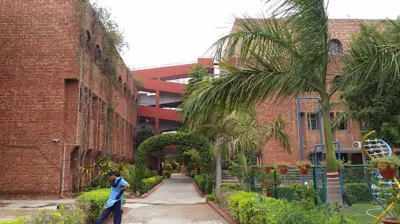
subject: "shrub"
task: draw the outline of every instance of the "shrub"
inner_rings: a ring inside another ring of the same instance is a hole
[[[206,199],[206,202],[211,201],[215,201],[216,199],[215,195],[211,194],[212,195],[208,195]]]
[[[219,188],[220,191],[238,191],[242,190],[242,185],[239,183],[221,183],[220,187]]]
[[[157,185],[162,182],[163,178],[162,176],[156,176],[148,178],[142,180],[143,192],[140,193],[145,193],[147,192]]]
[[[212,191],[212,183],[206,183],[206,182],[203,176],[201,175],[194,175],[194,180],[199,189],[201,190],[203,194],[210,194]]]
[[[347,220],[335,212],[331,212],[328,206],[323,205],[311,209],[303,208],[303,203],[298,201],[290,202],[283,200],[263,197],[255,193],[243,192],[238,192],[230,196],[229,201],[229,209],[233,218],[244,224],[262,224],[266,223],[271,224],[290,224],[294,223],[299,224],[340,224],[351,223],[351,220]]]
[[[193,178],[194,178],[194,177],[196,174],[194,170],[190,171],[190,177]]]
[[[344,185],[344,190],[348,198],[351,203],[367,203],[372,201],[372,198],[367,183],[349,183]]]
[[[163,173],[164,175],[163,176],[167,178],[170,178],[172,174],[172,173],[168,171],[164,171]]]
[[[21,223],[30,223],[57,224],[61,223],[68,224],[84,224],[88,223],[88,210],[90,205],[86,205],[85,203],[80,203],[73,205],[68,209],[64,209],[64,207],[60,205],[60,209],[55,211],[51,210],[41,210],[37,213],[24,218],[20,219]]]
[[[78,197],[76,201],[79,202],[89,203],[90,205],[89,216],[89,220],[93,221],[94,220],[96,219],[101,215],[102,211],[105,207],[106,202],[108,199],[110,195],[110,189],[107,188],[105,189],[94,190],[89,192],[84,193]]]
[[[151,177],[158,176],[158,172],[155,170],[151,170],[150,173]]]

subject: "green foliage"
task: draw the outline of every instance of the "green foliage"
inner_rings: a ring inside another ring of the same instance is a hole
[[[220,187],[219,188],[220,191],[238,191],[242,190],[242,185],[239,183],[221,183]]]
[[[19,220],[15,222],[0,222],[1,223],[24,224],[84,224],[88,223],[88,219],[87,208],[82,204],[77,204],[68,209],[62,208],[54,211],[45,209],[26,217],[19,218]]]
[[[171,177],[172,173],[169,171],[164,171],[163,173],[164,177],[169,178]]]
[[[388,156],[384,157],[379,157],[373,158],[371,159],[371,163],[375,165],[376,167],[381,168],[392,168],[396,167],[399,163],[400,160],[399,159],[397,156]]]
[[[129,183],[131,186],[131,190],[132,188],[132,183],[134,183],[136,179],[135,172],[135,165],[131,164],[127,165],[126,164],[126,168],[128,172],[126,172],[121,175],[125,181]]]
[[[198,135],[194,134],[178,133],[169,133],[167,134],[162,134],[154,136],[145,140],[138,148],[135,160],[136,168],[136,180],[133,184],[135,192],[137,189],[141,194],[143,191],[142,186],[141,179],[146,168],[148,163],[148,158],[151,152],[153,151],[169,145],[181,145],[190,147],[199,151],[201,160],[200,163],[200,167],[205,176],[206,174],[207,183],[211,183],[211,175],[214,168],[209,164],[212,164],[212,153],[209,141],[205,137]]]
[[[129,49],[129,45],[125,39],[123,32],[119,27],[116,21],[115,21],[111,18],[111,14],[110,10],[104,7],[102,7],[97,4],[93,4],[93,7],[104,28],[106,32],[103,35],[110,41],[112,45],[116,47],[119,52],[123,52],[125,48],[126,49]]]
[[[370,191],[367,183],[348,183],[344,185],[344,191],[346,194],[349,200],[352,204],[361,203],[367,203],[372,202],[372,199]]]
[[[194,178],[194,177],[196,173],[193,169],[191,172],[190,170],[190,177],[193,178]]]
[[[102,211],[105,207],[106,202],[108,199],[110,195],[110,189],[107,188],[105,189],[94,190],[89,192],[84,193],[77,198],[76,201],[79,202],[88,203],[90,204],[89,219],[90,220],[96,220],[101,215]]]
[[[142,182],[143,189],[143,193],[145,193],[147,192],[157,185],[162,182],[163,178],[162,176],[155,176],[148,178],[144,179],[140,182]]]
[[[136,134],[136,147],[140,147],[139,146],[142,142],[148,138],[149,138],[155,135],[155,131],[154,130],[151,126],[147,125],[144,125]]]
[[[211,182],[207,182],[205,178],[201,175],[194,175],[194,180],[199,189],[201,190],[203,194],[210,194],[212,191],[212,184]]]
[[[206,199],[206,202],[211,201],[215,201],[216,200],[216,196],[213,194],[209,195],[208,195]]]
[[[297,201],[291,202],[270,198],[266,198],[255,193],[243,192],[238,192],[230,196],[228,204],[230,212],[233,218],[244,224],[262,224],[266,223],[271,224],[294,224],[292,223],[301,224],[338,224],[353,223],[352,221],[342,217],[339,213],[330,210],[327,206],[323,205],[313,208],[305,208],[303,204]]]
[[[347,102],[349,113],[352,117],[360,121],[363,130],[375,130],[380,137],[386,140],[395,147],[400,147],[400,137],[397,133],[396,129],[398,121],[400,102],[397,100],[400,96],[400,68],[398,63],[400,54],[400,34],[399,29],[400,20],[390,23],[386,21],[386,29],[383,30],[377,27],[367,25],[363,25],[359,34],[352,39],[349,51],[345,54],[344,61],[344,76],[346,81],[349,85],[342,95]]]

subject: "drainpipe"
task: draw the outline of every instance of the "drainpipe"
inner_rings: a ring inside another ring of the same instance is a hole
[[[65,196],[64,195],[64,185],[65,169],[65,163],[66,147],[66,143],[67,142],[63,141],[63,160],[62,175],[61,179],[62,177],[61,190],[61,197]]]

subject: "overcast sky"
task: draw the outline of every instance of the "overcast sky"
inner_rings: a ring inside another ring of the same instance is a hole
[[[112,14],[119,25],[125,31],[125,35],[130,47],[123,55],[126,64],[133,68],[138,68],[196,61],[198,57],[212,55],[204,55],[209,48],[220,36],[229,32],[233,22],[233,15],[239,16],[246,13],[252,15],[265,11],[266,8],[261,0],[97,0],[99,4],[110,8]],[[375,19],[396,18],[400,13],[400,0],[330,0],[328,11],[330,18]]]

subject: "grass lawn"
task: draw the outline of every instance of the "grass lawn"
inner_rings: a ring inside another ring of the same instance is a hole
[[[346,212],[345,213],[346,217],[350,218],[356,221],[360,224],[366,224],[373,223],[375,219],[375,217],[378,217],[383,211],[383,209],[378,205],[371,204],[367,203],[362,203],[358,204],[353,204],[353,205],[346,208]]]

